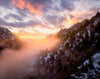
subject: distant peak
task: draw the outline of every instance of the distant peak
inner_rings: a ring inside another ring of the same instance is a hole
[[[96,17],[100,17],[100,12],[97,12]]]

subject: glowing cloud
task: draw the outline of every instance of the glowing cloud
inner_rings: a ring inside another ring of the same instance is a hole
[[[22,0],[13,0],[12,3],[12,4],[17,6],[18,8],[23,9],[24,9],[25,5],[25,2]]]
[[[59,31],[59,29],[55,28],[56,29],[44,28],[41,26],[37,26],[33,29],[41,33],[47,34],[51,34],[55,33]]]
[[[30,12],[34,13],[38,15],[41,15],[42,14],[42,10],[41,12],[43,5],[38,4],[37,6],[39,7],[34,7],[34,5],[32,5],[28,2],[24,0],[13,0],[12,3],[12,4],[21,9],[28,8]]]
[[[36,8],[29,3],[28,2],[26,6],[30,11],[30,12],[40,15],[43,13],[41,11],[42,5],[38,5],[40,6],[37,8]]]
[[[3,27],[7,28],[15,34],[22,38],[41,38],[49,34],[52,34],[57,32],[61,29],[65,28],[69,28],[74,24],[83,20],[87,18],[88,19],[97,13],[97,11],[100,11],[100,0],[81,0],[0,0],[0,26]],[[27,28],[30,27],[32,28]]]

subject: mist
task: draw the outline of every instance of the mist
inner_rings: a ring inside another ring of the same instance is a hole
[[[39,55],[41,50],[49,49],[47,50],[49,50],[56,46],[59,42],[59,39],[54,38],[48,39],[48,38],[46,39],[38,40],[26,39],[28,40],[23,40],[23,46],[24,44],[23,48],[19,49],[21,50],[16,50],[6,49],[3,51],[2,52],[0,56],[0,79],[21,79],[25,77],[23,76],[29,75],[27,74],[31,73],[34,68],[34,65],[37,61],[36,60]]]

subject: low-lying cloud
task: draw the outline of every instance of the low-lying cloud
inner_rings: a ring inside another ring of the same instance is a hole
[[[59,41],[58,39],[53,39],[55,38],[51,39],[37,40],[24,40],[24,47],[22,49],[18,50],[13,50],[7,49],[2,52],[0,56],[0,79],[21,79],[27,75],[32,71],[32,68],[34,68],[34,64],[37,62],[36,59],[38,56],[41,50],[47,49],[49,50],[56,45]]]

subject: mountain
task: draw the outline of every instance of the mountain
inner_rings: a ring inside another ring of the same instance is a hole
[[[16,36],[7,29],[2,27],[0,27],[0,52],[5,49],[19,49],[21,46],[21,42],[18,38],[17,36]]]
[[[30,79],[99,79],[100,77],[100,13],[98,12],[95,16],[90,19],[91,20],[86,19],[83,21],[72,26],[71,28],[67,29],[63,29],[58,32],[57,36],[61,39],[60,44],[54,49],[50,50],[46,50],[42,51],[40,56],[38,57],[38,61],[35,68],[34,66],[34,68],[33,72],[37,72],[30,75],[32,76],[28,77]]]

